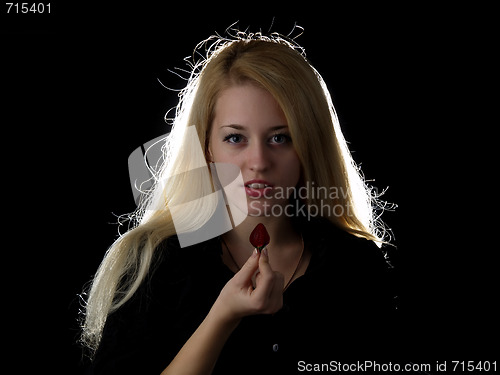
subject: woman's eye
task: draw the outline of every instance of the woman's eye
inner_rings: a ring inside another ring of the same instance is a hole
[[[230,134],[225,137],[224,138],[224,142],[232,143],[235,144],[240,143],[243,139],[243,137],[241,135],[237,134]]]
[[[281,134],[277,134],[272,137],[272,142],[278,144],[283,144],[288,142],[291,141],[291,137],[287,136],[289,135]]]

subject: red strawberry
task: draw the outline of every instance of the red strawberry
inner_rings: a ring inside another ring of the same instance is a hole
[[[260,251],[270,242],[270,237],[265,227],[262,223],[259,223],[254,229],[250,235],[249,239],[251,244]]]

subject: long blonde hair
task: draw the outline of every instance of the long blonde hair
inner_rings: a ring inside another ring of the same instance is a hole
[[[205,196],[214,191],[206,157],[197,151],[201,147],[206,153],[215,104],[220,92],[232,84],[251,82],[268,90],[280,105],[286,117],[294,146],[301,162],[302,172],[302,183],[322,187],[336,187],[341,193],[334,196],[308,197],[305,202],[307,207],[328,205],[342,209],[327,217],[337,226],[353,234],[379,243],[383,242],[383,225],[375,214],[376,199],[365,182],[352,158],[342,133],[329,92],[321,76],[308,62],[303,49],[293,41],[275,34],[268,36],[238,33],[234,38],[211,37],[203,45],[207,51],[207,57],[195,64],[186,87],[182,92],[171,132],[165,141],[162,165],[155,177],[155,183],[133,215],[135,221],[133,226],[116,240],[108,250],[94,277],[85,306],[82,336],[82,341],[93,352],[97,349],[107,316],[117,310],[132,297],[144,280],[151,266],[155,250],[162,241],[175,234],[180,222],[185,230],[196,229],[212,216],[216,205],[199,200],[185,209],[183,204],[189,200],[188,196]],[[197,140],[187,136],[188,130],[193,130],[192,125],[196,128]],[[199,170],[199,174],[183,173],[195,168]],[[172,220],[175,209],[176,226]]]

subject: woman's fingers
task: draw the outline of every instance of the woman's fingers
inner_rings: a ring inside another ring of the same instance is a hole
[[[251,279],[257,270],[259,266],[259,252],[255,248],[252,254],[241,268],[235,275],[234,278],[237,283],[241,285],[247,285],[250,280],[251,283]]]
[[[282,274],[274,271],[271,267],[266,248],[260,254],[256,249],[239,271],[226,286],[221,293],[223,299],[230,295],[235,298],[231,304],[235,314],[243,316],[248,315],[268,313],[274,313],[281,309],[283,302],[283,295],[284,279]],[[255,280],[255,285],[252,281],[256,273]],[[226,303],[226,307],[231,305]]]
[[[269,263],[269,257],[268,259],[267,249],[264,248],[259,259],[259,272],[256,277],[256,287],[252,296],[255,302],[255,307],[263,313],[273,313],[279,310],[282,306],[283,302],[282,298],[284,285],[284,278],[281,273],[273,271]]]
[[[261,293],[265,293],[270,292],[270,288],[274,277],[274,272],[271,267],[269,263],[268,253],[267,252],[267,248],[264,248],[260,255],[258,267],[258,272],[255,278],[256,288],[259,286]]]

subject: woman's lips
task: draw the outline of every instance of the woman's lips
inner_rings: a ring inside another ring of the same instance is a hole
[[[251,180],[245,183],[245,190],[247,195],[253,198],[259,198],[263,196],[267,197],[271,197],[270,196],[269,192],[273,189],[273,185],[269,182],[264,180]]]

